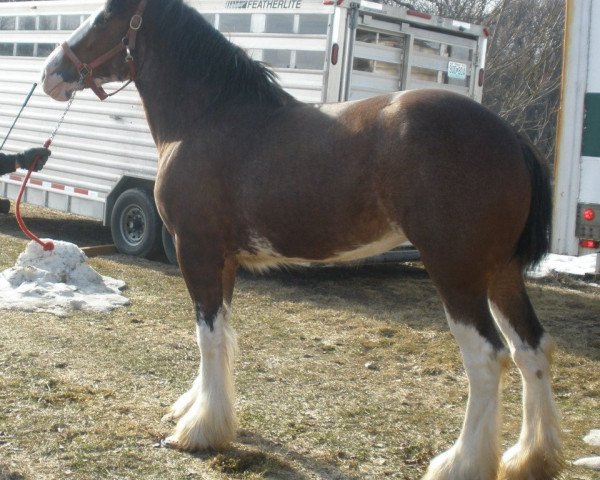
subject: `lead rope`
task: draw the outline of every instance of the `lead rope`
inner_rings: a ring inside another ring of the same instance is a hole
[[[20,188],[17,198],[15,208],[16,219],[19,226],[22,231],[27,237],[41,245],[44,251],[52,251],[54,248],[54,244],[51,240],[43,241],[29,230],[23,220],[20,211],[20,205],[26,186],[33,171],[37,163],[41,157],[37,155],[32,161],[27,173]],[[63,122],[75,98],[76,92],[76,88],[72,94],[70,99],[64,111],[58,121],[49,138],[43,144],[44,148],[49,148],[52,143],[55,136]]]

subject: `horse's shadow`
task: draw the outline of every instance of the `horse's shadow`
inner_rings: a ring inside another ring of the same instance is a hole
[[[220,451],[192,453],[190,455],[200,460],[208,462],[211,468],[224,474],[230,478],[243,477],[249,473],[259,473],[265,478],[274,478],[292,480],[306,480],[310,478],[346,480],[358,480],[360,477],[342,471],[330,462],[322,461],[316,458],[286,449],[284,445],[272,441],[254,432],[246,430],[239,430],[237,442],[228,448]]]
[[[316,308],[330,308],[361,313],[384,324],[399,323],[416,330],[448,331],[442,305],[435,288],[427,273],[420,263],[410,264],[373,265],[281,270],[259,275],[241,271],[237,280],[248,290],[267,296],[275,301],[298,302]],[[543,279],[533,279],[529,281],[528,290],[541,322],[557,341],[559,347],[573,354],[592,359],[600,359],[600,325],[597,320],[600,316],[600,303],[590,296],[587,300],[583,292],[596,292],[598,288],[570,275],[555,274]]]
[[[43,210],[31,212],[25,209],[24,218],[26,225],[41,238],[49,238],[74,243],[81,247],[112,243],[110,228],[102,226],[100,222],[96,220],[73,216],[67,218],[62,214],[58,214],[49,210]],[[26,239],[24,235],[19,228],[14,213],[0,215],[0,233],[19,239]]]

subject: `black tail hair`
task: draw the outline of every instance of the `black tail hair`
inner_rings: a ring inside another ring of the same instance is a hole
[[[520,133],[516,133],[518,138],[527,168],[529,172],[531,184],[531,200],[529,214],[525,227],[518,242],[515,255],[521,262],[523,268],[532,267],[539,263],[549,251],[550,245],[552,214],[552,194],[547,164],[546,160],[539,150],[533,145],[529,139]]]

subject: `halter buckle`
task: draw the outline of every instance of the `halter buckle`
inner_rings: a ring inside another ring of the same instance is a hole
[[[142,25],[143,21],[142,16],[138,14],[134,14],[131,19],[130,22],[130,29],[136,31],[140,29]]]
[[[79,67],[78,72],[80,75],[80,79],[84,79],[89,76],[92,72],[92,68],[87,64],[83,64]]]

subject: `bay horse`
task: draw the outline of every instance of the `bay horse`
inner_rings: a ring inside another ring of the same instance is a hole
[[[160,215],[174,239],[180,268],[195,307],[197,339],[201,355],[199,374],[190,389],[175,402],[166,418],[177,422],[174,432],[165,441],[168,446],[189,451],[226,446],[236,434],[233,376],[235,337],[229,322],[236,270],[240,265],[258,270],[284,265],[347,261],[383,252],[408,241],[418,248],[423,262],[442,299],[448,324],[460,347],[469,384],[469,395],[462,429],[454,446],[431,461],[425,480],[546,480],[556,478],[563,466],[557,410],[552,396],[550,362],[554,344],[537,319],[525,289],[523,271],[548,251],[551,204],[549,181],[543,159],[529,142],[495,114],[466,97],[440,90],[414,90],[346,103],[315,106],[299,102],[282,89],[269,69],[231,43],[182,0],[109,0],[46,59],[43,75],[44,91],[56,100],[67,101],[76,89],[90,87],[102,98],[104,82],[135,79],[159,155],[155,199]],[[517,444],[500,456],[500,379],[510,357],[521,372],[523,387],[523,424]]]

